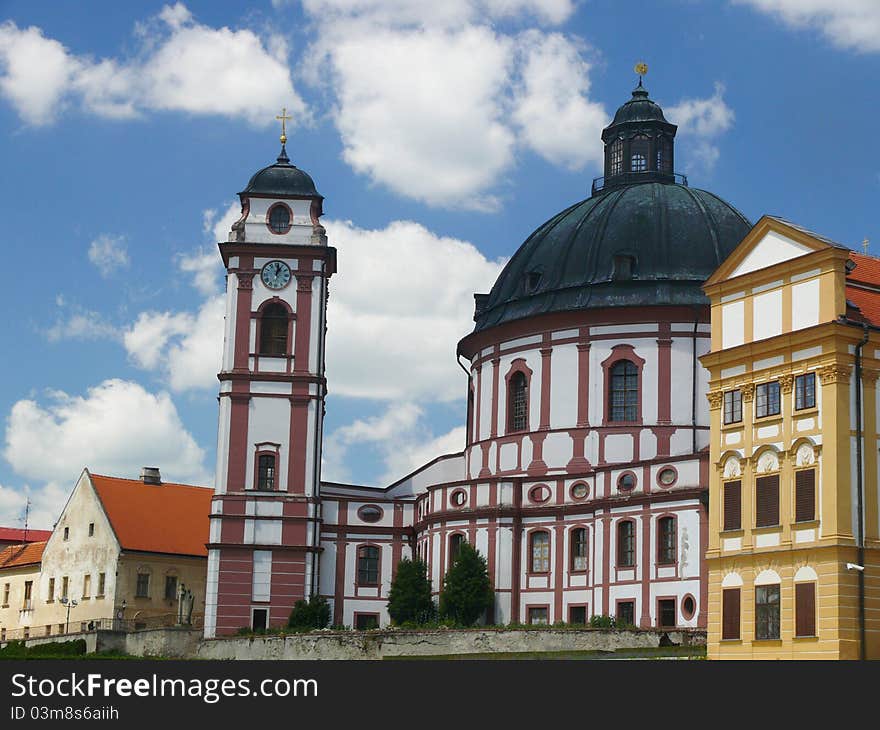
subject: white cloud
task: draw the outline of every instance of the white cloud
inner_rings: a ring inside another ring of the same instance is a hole
[[[67,339],[84,340],[116,339],[120,337],[119,329],[105,319],[103,315],[95,311],[86,309],[76,305],[67,305],[59,298],[59,311],[55,321],[45,332],[46,338],[51,342],[56,342]]]
[[[192,274],[192,284],[201,295],[208,296],[218,293],[220,277],[224,270],[222,266],[222,260],[216,248],[208,245],[190,254],[178,256],[178,267],[182,272]]]
[[[524,142],[549,161],[576,171],[589,164],[601,165],[603,158],[602,129],[610,122],[602,104],[589,100],[590,83],[589,79],[590,65],[581,58],[579,45],[560,33],[546,34],[532,30],[521,35],[518,50],[522,58],[521,83],[515,95],[513,118],[519,126]]]
[[[734,125],[735,113],[726,103],[723,97],[725,90],[723,84],[716,82],[713,96],[706,98],[685,99],[678,104],[665,110],[665,116],[672,122],[679,126],[678,135],[689,139],[687,146],[679,149],[686,149],[688,155],[701,167],[706,170],[712,169],[720,154],[715,140]]]
[[[102,234],[92,241],[88,250],[88,257],[91,263],[96,266],[103,277],[107,278],[118,270],[128,268],[130,261],[124,236],[114,236],[107,234]]]
[[[0,93],[12,103],[24,121],[35,126],[54,122],[59,109],[72,103],[91,113],[108,118],[128,118],[147,111],[163,110],[244,118],[256,124],[268,124],[282,105],[288,106],[295,124],[308,120],[308,109],[293,86],[285,40],[279,35],[260,36],[250,29],[214,28],[197,22],[183,3],[164,7],[156,17],[138,26],[139,51],[129,58],[107,58],[96,60],[86,55],[78,55],[34,26],[22,29],[10,20],[0,26]]]
[[[327,377],[333,393],[366,398],[423,401],[447,401],[462,397],[464,390],[463,375],[455,359],[456,342],[473,329],[473,293],[489,291],[505,262],[488,260],[470,243],[453,238],[438,236],[415,222],[397,221],[380,230],[363,230],[350,223],[330,220],[325,223],[331,244],[338,249],[339,272],[331,279],[331,295],[328,306]]]
[[[204,464],[204,452],[185,428],[169,395],[163,392],[152,394],[134,382],[112,379],[89,389],[85,396],[74,396],[58,391],[50,392],[46,406],[29,399],[14,403],[7,421],[4,456],[18,475],[30,480],[72,484],[85,466],[99,473],[136,476],[143,464],[158,465],[167,479],[209,484],[209,476]]]
[[[736,4],[746,4],[780,19],[789,26],[796,28],[817,28],[836,45],[842,48],[865,52],[880,52],[880,4],[875,0],[732,0]]]
[[[559,1],[500,0],[493,2],[416,3],[404,0],[388,3],[371,0],[312,0],[304,5],[318,28],[318,37],[308,55],[306,75],[315,85],[328,78],[336,101],[333,117],[343,142],[343,156],[353,169],[399,194],[436,206],[491,210],[500,207],[497,187],[516,162],[516,153],[527,146],[554,163],[575,169],[598,161],[598,129],[606,116],[602,107],[589,99],[589,66],[580,57],[581,44],[575,39],[538,30],[515,33],[500,30],[493,21],[526,13],[537,17],[539,25],[563,21],[572,11],[572,3]]]
[[[51,530],[68,498],[70,490],[79,473],[78,472],[70,479],[70,485],[66,488],[54,482],[46,483],[38,487],[27,485],[17,488],[0,485],[0,525],[12,527],[24,527],[25,512],[28,501],[30,502],[28,514],[28,528]]]
[[[222,214],[218,213],[217,209],[208,209],[203,212],[203,230],[205,234],[210,234],[212,243],[223,242],[227,241],[232,226],[241,216],[241,205],[240,201],[236,200],[230,203]]]
[[[432,434],[426,422],[424,409],[411,401],[389,404],[385,411],[378,415],[356,420],[333,431],[324,440],[322,478],[329,481],[351,482],[352,469],[349,463],[349,451],[352,446],[367,445],[375,449],[380,457],[386,471],[376,480],[377,486],[387,486],[442,454],[459,452],[464,448],[465,427],[456,427],[447,433],[437,436]]]

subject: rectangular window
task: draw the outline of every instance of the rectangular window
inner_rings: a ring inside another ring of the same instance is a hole
[[[165,580],[165,587],[164,596],[166,600],[173,600],[177,598],[177,576],[166,575]]]
[[[267,628],[268,618],[268,609],[262,608],[253,609],[252,618],[252,628],[255,630],[263,630]]]
[[[540,531],[531,533],[531,572],[536,573],[544,573],[549,572],[550,566],[550,538],[547,532]]]
[[[62,593],[61,598],[68,599],[69,578],[65,576],[62,579]]]
[[[803,469],[795,472],[795,522],[802,522],[813,521],[815,518],[815,485],[816,469]]]
[[[45,634],[46,636],[50,636],[51,634],[52,626],[51,624],[45,626]]]
[[[101,572],[103,573],[99,573],[98,584],[98,588],[97,597],[99,598],[104,596],[105,590],[105,573]]]
[[[91,575],[87,573],[84,577],[83,586],[83,591],[82,598],[86,599],[90,598],[91,594]]]
[[[742,394],[740,390],[732,390],[724,393],[724,424],[738,423],[742,421]]]
[[[68,542],[69,538],[69,527],[65,527],[63,533],[63,540]]]
[[[661,517],[658,523],[657,563],[661,565],[667,565],[676,563],[676,525],[674,516]]]
[[[55,586],[55,578],[50,578],[48,582],[48,593],[47,602],[50,603],[54,602]]]
[[[795,410],[813,408],[816,404],[815,373],[809,373],[801,375],[795,377]]]
[[[587,533],[585,528],[575,528],[571,534],[571,559],[570,570],[573,572],[583,572],[587,570]]]
[[[816,583],[795,583],[795,637],[811,637],[816,636]]]
[[[741,484],[740,480],[724,482],[723,487],[723,530],[741,530],[741,525],[742,503]]]
[[[663,599],[658,601],[658,619],[660,628],[674,628],[676,625],[676,603],[675,599]]]
[[[379,548],[374,546],[365,546],[358,549],[358,584],[362,586],[377,586],[379,583]]]
[[[358,630],[369,630],[378,628],[379,624],[379,618],[378,614],[368,613],[357,613],[355,619],[355,628]]]
[[[149,598],[149,591],[150,575],[147,573],[137,573],[136,590],[136,597],[141,598]]]
[[[755,586],[755,636],[757,640],[771,640],[780,638],[780,585]]]
[[[569,624],[584,625],[587,623],[587,606],[569,606]]]
[[[722,640],[736,640],[740,639],[740,621],[741,599],[739,588],[729,588],[722,591]]]
[[[617,563],[618,567],[633,567],[635,564],[635,523],[630,520],[623,520],[618,523],[617,535],[618,539],[617,546]]]
[[[528,607],[528,624],[538,624],[545,625],[549,623],[549,611],[547,607]]]
[[[760,477],[756,478],[756,527],[762,527],[775,526],[779,524],[779,474]]]
[[[2,606],[7,608],[9,604],[10,590],[11,584],[7,583],[4,585],[3,596],[3,601]]]
[[[634,601],[619,601],[617,605],[616,624],[618,627],[623,626],[634,626]]]
[[[257,488],[261,490],[275,490],[276,456],[273,454],[263,454],[259,456],[258,465],[258,483]]]
[[[756,386],[755,400],[756,402],[756,417],[760,418],[779,414],[781,410],[780,385],[778,381],[774,381],[769,383],[762,383]]]
[[[88,530],[88,536],[93,538],[94,534],[94,523],[89,523]]]
[[[23,609],[28,610],[32,609],[32,595],[33,581],[26,581],[24,584]]]

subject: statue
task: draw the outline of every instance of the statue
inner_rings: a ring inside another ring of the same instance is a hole
[[[191,625],[194,602],[194,597],[191,590],[181,583],[179,588],[178,625],[188,626]]]

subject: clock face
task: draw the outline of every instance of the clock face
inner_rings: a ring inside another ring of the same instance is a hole
[[[291,277],[291,273],[288,265],[281,261],[271,261],[264,266],[262,270],[261,277],[262,282],[269,288],[275,290],[281,289],[289,283]]]

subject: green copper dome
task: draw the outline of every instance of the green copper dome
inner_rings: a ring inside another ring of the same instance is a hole
[[[558,214],[534,231],[510,260],[487,296],[477,296],[476,332],[507,322],[542,314],[602,307],[708,304],[700,286],[752,228],[749,221],[743,214],[714,194],[675,183],[650,181],[620,186],[576,204]]]
[[[252,194],[276,197],[312,197],[323,198],[316,189],[313,179],[304,171],[291,164],[288,157],[284,145],[275,163],[260,170],[253,175],[245,189],[238,195],[248,195]]]

